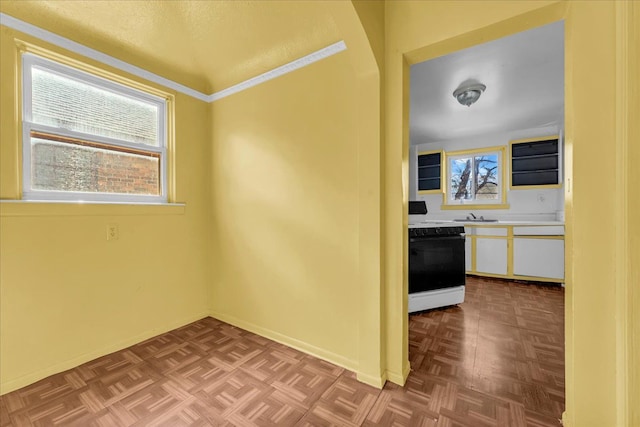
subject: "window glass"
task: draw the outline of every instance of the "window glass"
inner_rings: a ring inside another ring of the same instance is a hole
[[[24,90],[23,135],[24,199],[166,202],[166,160],[165,127],[166,101],[159,97],[32,54],[23,54],[23,84]]]
[[[488,154],[486,155],[478,156],[474,157],[475,194],[477,200],[497,200],[500,198],[498,178],[498,154]]]
[[[137,153],[104,148],[99,145],[41,134],[36,136],[32,132],[31,143],[31,189],[39,191],[56,191],[102,193],[156,195],[160,194],[160,156],[152,153]]]
[[[449,168],[448,172],[449,182],[449,195],[446,203],[452,204],[469,202],[474,203],[502,203],[502,184],[500,179],[502,172],[502,157],[500,152],[488,152],[486,153],[475,153],[469,156],[464,154],[449,156]]]
[[[461,158],[453,158],[450,163],[451,169],[450,179],[451,181],[451,198],[454,200],[468,200],[473,199],[472,189],[471,185],[472,181],[471,173],[472,167],[472,159],[469,157],[463,157]]]
[[[135,143],[158,146],[158,106],[116,93],[37,67],[32,68],[32,122],[52,126],[88,134],[102,136]]]

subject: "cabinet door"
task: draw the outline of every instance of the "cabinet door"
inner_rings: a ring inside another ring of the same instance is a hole
[[[440,191],[442,187],[442,164],[443,151],[438,151],[436,152],[424,152],[418,153],[417,159],[418,191],[419,194],[426,194]]]
[[[506,238],[485,238],[478,236],[476,238],[476,272],[481,273],[487,273],[501,275],[507,275],[507,257],[508,247]]]
[[[513,259],[514,274],[518,275],[557,279],[564,279],[564,239],[530,238],[519,238],[514,238]]]
[[[466,236],[465,241],[465,269],[467,272],[471,272],[472,268],[472,255],[473,257],[472,250],[472,239],[470,236]]]
[[[530,186],[557,186],[561,181],[561,164],[562,158],[561,154],[560,141],[558,136],[553,136],[536,139],[532,139],[513,141],[510,142],[511,148],[511,187],[515,189]]]

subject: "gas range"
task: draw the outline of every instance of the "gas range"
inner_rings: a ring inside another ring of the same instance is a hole
[[[409,223],[409,227],[412,228],[421,227],[419,228],[440,227],[454,227],[462,225],[459,222],[443,220],[425,220],[425,221]]]
[[[408,307],[409,313],[458,304],[464,302],[465,284],[465,229],[463,225],[453,221],[424,220],[410,222],[408,231],[409,239],[409,284]]]

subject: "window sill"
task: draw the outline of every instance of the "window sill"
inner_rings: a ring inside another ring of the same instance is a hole
[[[44,216],[118,216],[173,215],[184,215],[186,208],[186,203],[131,203],[95,202],[55,201],[0,200],[0,217],[21,217]]]
[[[509,209],[511,205],[507,204],[455,204],[449,205],[443,204],[441,206],[441,210],[463,210],[492,209],[496,210],[505,209]]]

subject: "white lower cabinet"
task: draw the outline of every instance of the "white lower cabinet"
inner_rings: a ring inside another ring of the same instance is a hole
[[[507,275],[508,246],[508,242],[506,238],[484,238],[480,236],[476,236],[476,249],[475,253],[476,261],[476,272],[503,275]]]
[[[513,240],[513,274],[517,275],[556,279],[564,279],[564,239],[537,238],[515,237]]]
[[[466,235],[465,246],[465,268],[468,273],[480,275],[501,276],[507,278],[537,280],[556,282],[564,282],[564,226],[487,226],[481,227],[465,226]]]

